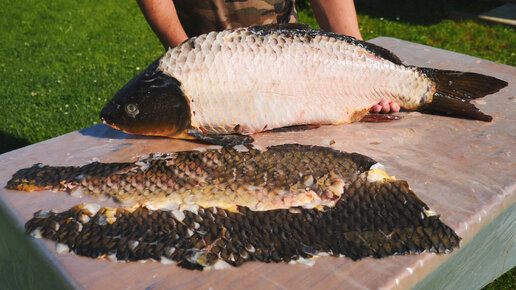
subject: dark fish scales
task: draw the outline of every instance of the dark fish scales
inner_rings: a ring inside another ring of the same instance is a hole
[[[53,167],[38,165],[18,171],[8,183],[6,188],[24,190],[53,189],[67,191],[81,190],[85,194],[96,196],[108,196],[133,205],[115,209],[103,208],[94,204],[79,205],[65,212],[37,212],[26,225],[27,232],[36,237],[42,237],[58,242],[58,251],[70,250],[79,255],[130,261],[152,259],[164,262],[177,262],[179,266],[194,269],[209,267],[220,268],[227,264],[238,266],[247,261],[290,262],[323,255],[346,256],[355,260],[370,256],[378,258],[390,255],[424,252],[447,253],[458,247],[460,239],[434,212],[411,191],[407,183],[389,176],[371,158],[355,153],[350,154],[324,147],[287,144],[268,148],[264,151],[242,146],[226,147],[216,150],[178,152],[169,154],[155,154],[134,163],[93,163],[78,167]]]
[[[277,262],[288,262],[320,255],[345,256],[355,260],[367,257],[379,258],[397,254],[413,254],[427,251],[437,253],[448,253],[459,246],[460,238],[435,215],[429,214],[429,208],[410,191],[407,182],[401,181],[375,182],[371,183],[364,179],[357,179],[348,188],[334,207],[326,207],[322,210],[298,208],[294,211],[287,209],[252,211],[242,206],[235,212],[217,208],[200,208],[196,214],[185,210],[183,219],[179,220],[170,211],[150,210],[144,207],[111,209],[103,208],[92,214],[83,204],[61,213],[50,212],[43,216],[39,213],[25,225],[27,232],[67,245],[69,250],[79,255],[95,258],[105,256],[119,260],[131,261],[151,259],[165,262],[176,261],[179,266],[192,269],[202,269],[206,267],[222,267],[226,263],[236,267],[248,261]],[[112,216],[114,220],[108,223],[106,216]]]
[[[93,163],[79,167],[53,167],[37,164],[32,167],[18,171],[8,183],[7,188],[27,191],[46,189],[72,192],[78,195],[84,194],[100,197],[110,197],[120,202],[145,204],[154,208],[170,207],[169,203],[175,203],[184,206],[193,205],[231,209],[237,206],[246,206],[253,210],[262,210],[300,206],[308,207],[333,206],[344,190],[345,185],[366,171],[377,162],[367,157],[356,153],[350,154],[324,147],[287,144],[269,147],[264,153],[249,146],[225,147],[219,150],[189,151],[166,154],[153,154],[134,163],[113,163],[109,164]]]

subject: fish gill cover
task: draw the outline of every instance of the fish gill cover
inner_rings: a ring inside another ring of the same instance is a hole
[[[345,256],[355,260],[367,257],[379,258],[391,255],[425,252],[447,253],[458,247],[460,239],[451,228],[440,221],[439,216],[413,193],[406,182],[389,176],[379,168],[374,160],[356,153],[347,153],[323,147],[288,144],[270,147],[264,152],[248,146],[224,147],[218,150],[189,151],[166,154],[154,154],[135,163],[92,163],[79,167],[51,167],[37,164],[30,168],[19,170],[7,184],[7,188],[27,191],[51,189],[91,195],[99,197],[106,196],[134,205],[112,209],[90,204],[82,204],[60,213],[53,211],[35,213],[33,218],[26,223],[26,231],[35,237],[42,237],[58,242],[58,251],[71,251],[79,255],[95,258],[100,257],[130,261],[152,259],[167,263],[172,262],[189,269],[222,268],[227,265],[238,266],[248,261],[277,262],[292,262],[323,255]]]

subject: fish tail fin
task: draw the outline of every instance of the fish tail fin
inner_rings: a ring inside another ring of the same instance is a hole
[[[469,119],[485,121],[488,122],[492,120],[492,117],[483,113],[474,105],[470,103],[471,100],[483,97],[496,92],[508,85],[508,82],[492,77],[477,73],[456,71],[441,70],[429,68],[419,68],[419,70],[436,83],[436,90],[432,102],[421,107],[420,110],[434,113],[452,115]]]

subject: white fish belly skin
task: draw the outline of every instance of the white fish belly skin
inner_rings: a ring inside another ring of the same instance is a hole
[[[351,122],[381,100],[395,101],[405,108],[417,108],[423,100],[430,100],[435,84],[414,68],[395,64],[372,54],[363,48],[331,37],[323,36],[312,37],[294,34],[289,36],[275,32],[265,35],[259,35],[245,28],[214,32],[194,38],[167,52],[161,60],[159,69],[179,80],[183,91],[190,105],[192,126],[206,133],[215,134],[237,133],[250,134],[270,129],[299,124],[339,124]]]

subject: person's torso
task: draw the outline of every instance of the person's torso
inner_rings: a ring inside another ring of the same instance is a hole
[[[294,0],[174,0],[175,5],[179,18],[186,33],[190,37],[209,32],[210,31],[218,31],[230,28],[257,25],[276,23],[292,23],[297,21],[297,13],[295,9]]]

